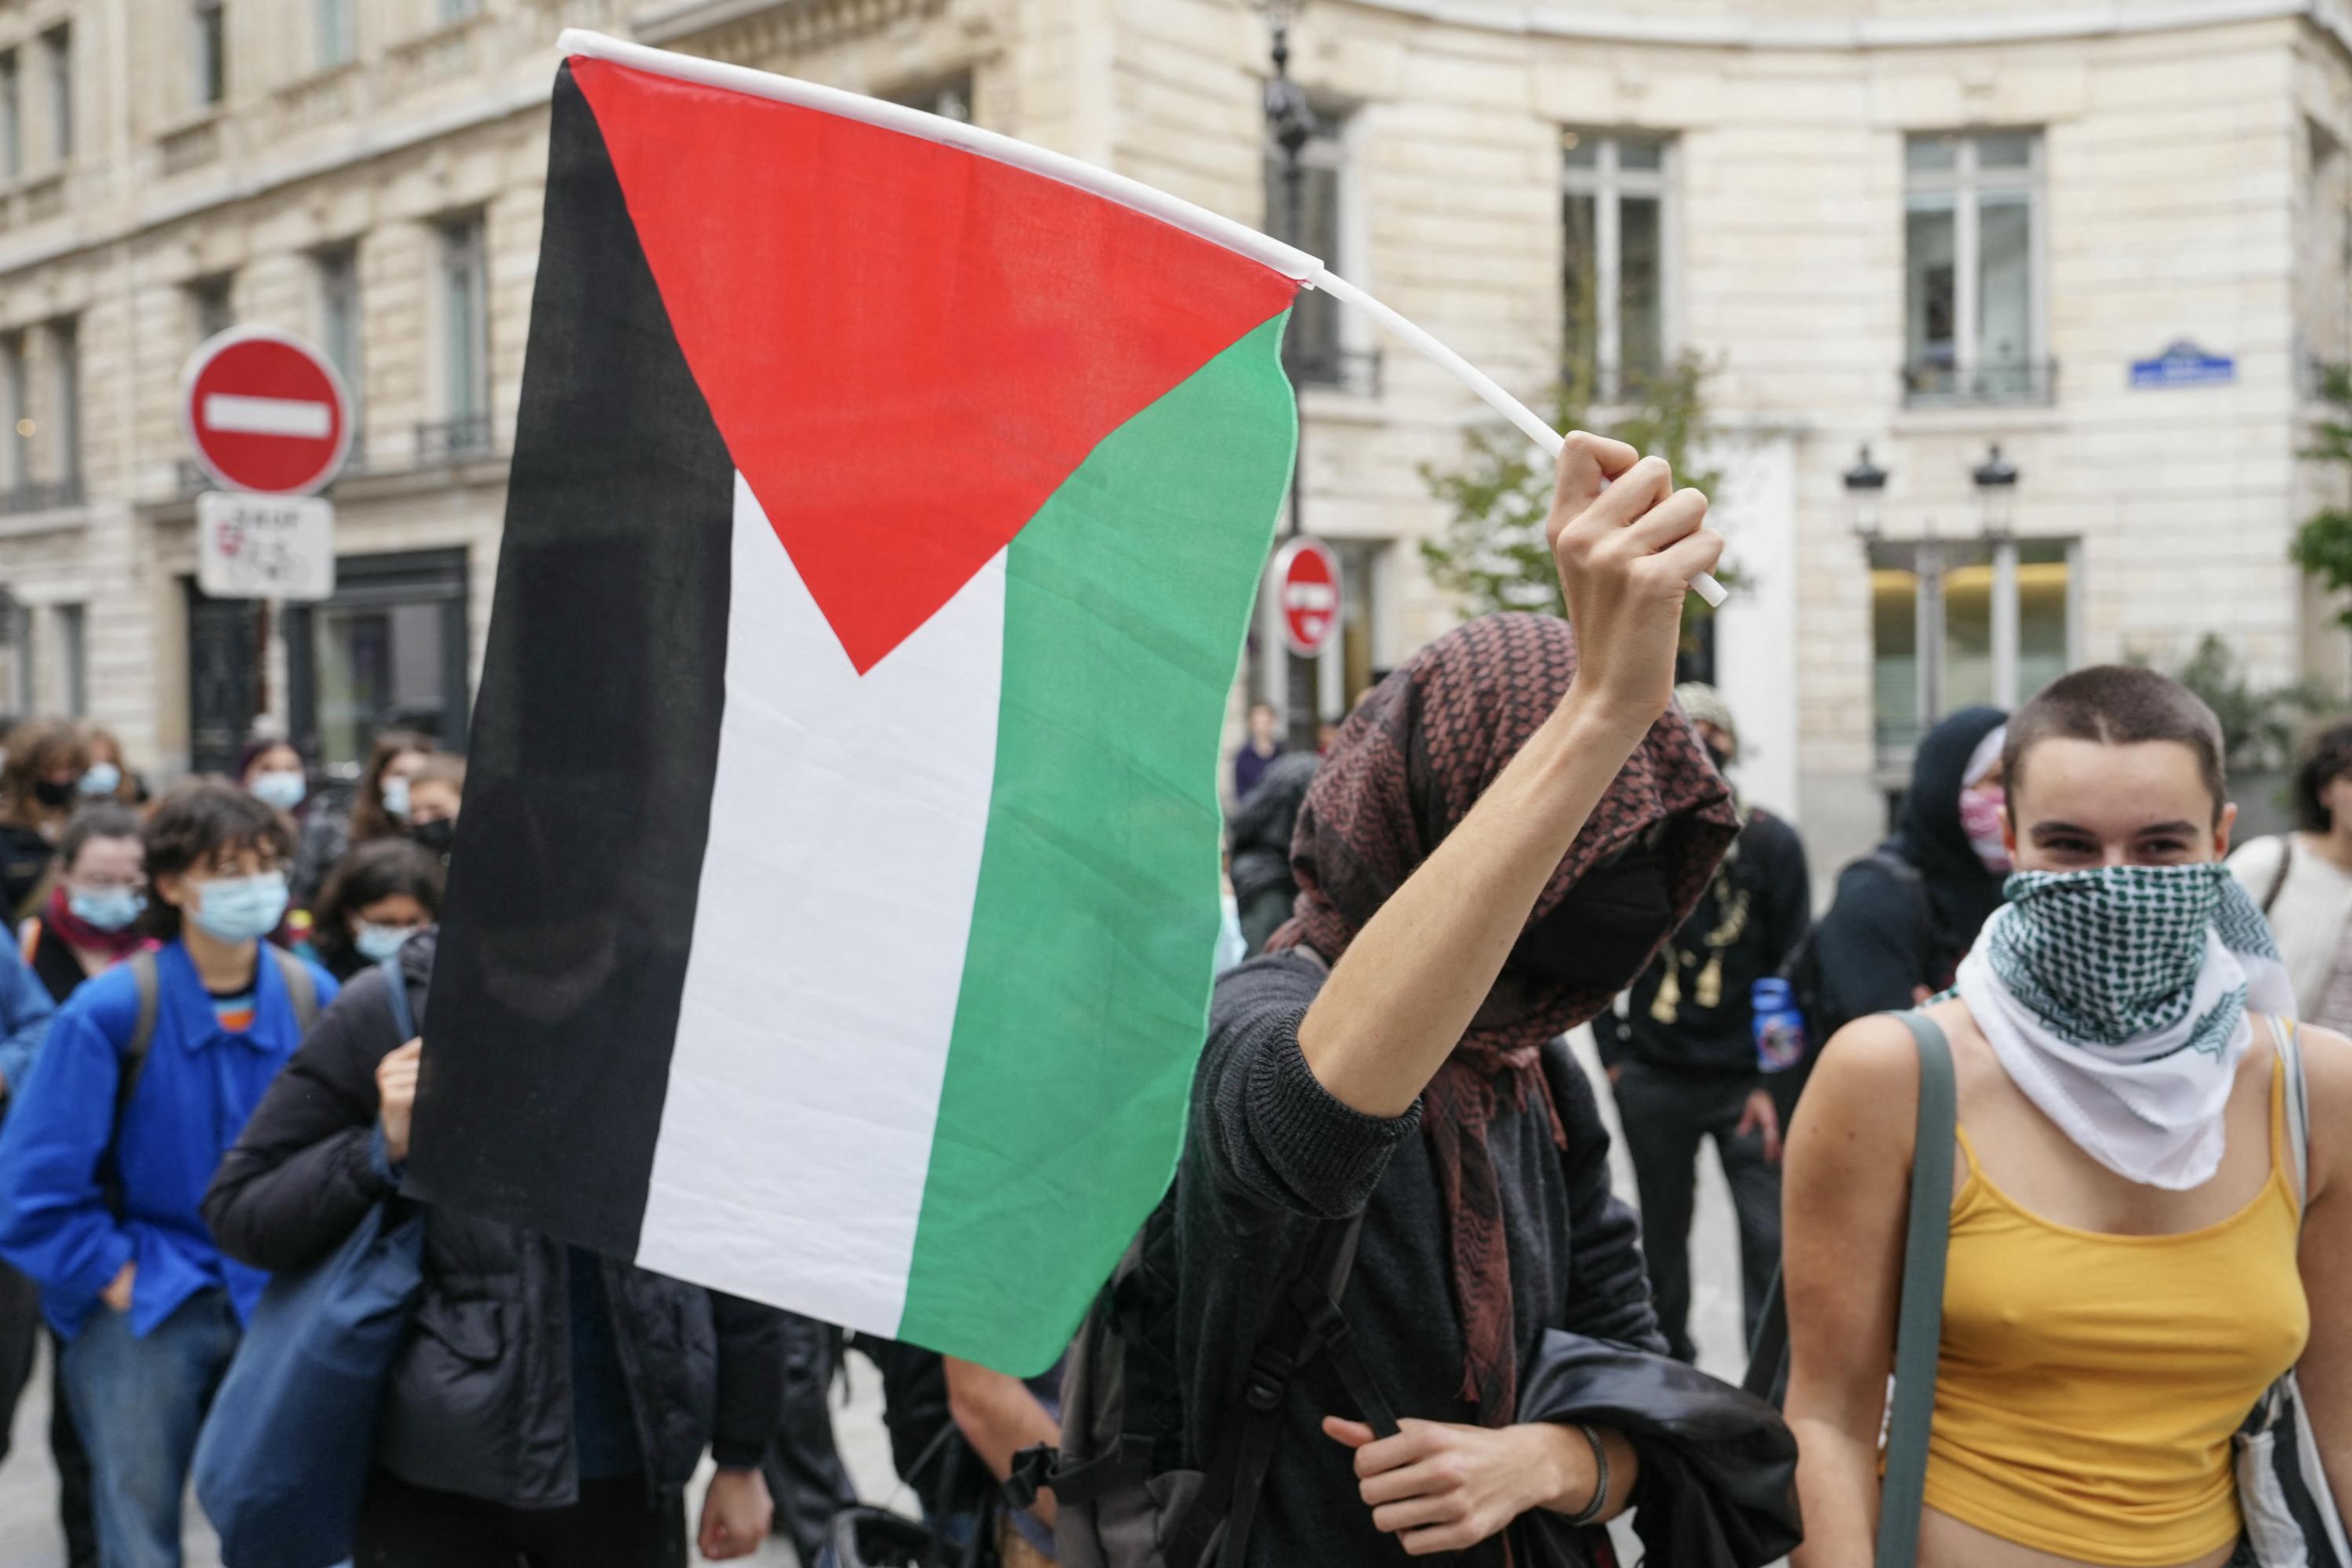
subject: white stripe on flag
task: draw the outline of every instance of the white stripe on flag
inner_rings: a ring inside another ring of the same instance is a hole
[[[310,400],[208,393],[204,398],[202,424],[208,429],[221,432],[319,438],[326,438],[332,431],[332,409],[328,403]]]
[[[740,475],[737,480],[724,711],[693,938],[636,1260],[646,1268],[882,1334],[895,1334],[903,1303],[962,972],[994,773],[1005,586],[1003,554],[864,678],[858,677]]]

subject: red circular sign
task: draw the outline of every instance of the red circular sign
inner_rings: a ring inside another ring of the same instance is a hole
[[[1286,542],[1275,557],[1274,576],[1286,640],[1293,652],[1305,658],[1318,656],[1330,645],[1339,623],[1340,588],[1339,564],[1331,550],[1319,540],[1301,535]]]
[[[271,494],[306,494],[323,487],[341,468],[352,439],[350,399],[334,367],[311,347],[289,335],[263,328],[236,328],[209,339],[196,349],[183,374],[182,421],[202,467],[227,489]]]

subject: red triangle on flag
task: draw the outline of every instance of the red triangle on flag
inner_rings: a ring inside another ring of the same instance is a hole
[[[1297,284],[1264,265],[1113,200],[964,150],[819,110],[575,57],[570,68],[593,111],[676,336],[730,454],[856,668],[864,673],[921,625],[993,558],[1106,436],[1291,302]]]

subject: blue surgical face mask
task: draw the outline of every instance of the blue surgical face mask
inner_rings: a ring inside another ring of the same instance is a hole
[[[352,945],[361,955],[373,963],[383,963],[395,955],[418,928],[413,926],[385,925],[362,921],[356,924]]]
[[[307,795],[307,780],[299,770],[266,770],[257,775],[249,788],[249,793],[264,804],[282,812],[291,812]]]
[[[91,889],[73,889],[68,890],[68,906],[76,918],[100,931],[114,932],[128,927],[145,908],[145,899],[133,889],[119,887]]]
[[[405,823],[410,814],[410,789],[408,778],[403,774],[384,777],[382,784],[382,798],[384,812],[394,819]]]
[[[119,788],[121,782],[121,772],[114,763],[100,762],[92,764],[79,781],[79,791],[85,796],[101,797],[112,795]]]
[[[249,876],[219,878],[193,884],[198,896],[189,916],[208,934],[222,942],[237,943],[258,940],[275,931],[284,919],[290,900],[286,874],[274,871]]]

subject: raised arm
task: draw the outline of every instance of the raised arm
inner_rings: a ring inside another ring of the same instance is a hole
[[[1549,533],[1578,641],[1580,673],[1570,691],[1475,807],[1353,940],[1298,1029],[1300,1051],[1317,1079],[1336,1100],[1367,1115],[1397,1118],[1410,1108],[1464,1034],[1492,986],[1543,889],[1625,761],[1669,704],[1686,581],[1717,563],[1724,541],[1703,525],[1706,500],[1696,490],[1672,491],[1670,471],[1662,458],[1639,459],[1629,446],[1580,433],[1570,435],[1560,457]]]
[[[1879,1505],[1877,1449],[1895,1329],[1919,1072],[1916,1051],[1905,1026],[1890,1018],[1874,1016],[1842,1029],[1822,1056],[1789,1142],[1783,1180],[1783,1268],[1792,1360],[1784,1409],[1800,1447],[1799,1484],[1806,1542],[1790,1559],[1797,1568],[1871,1568]]]

